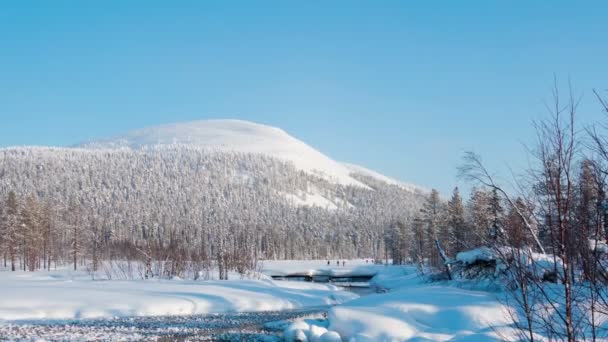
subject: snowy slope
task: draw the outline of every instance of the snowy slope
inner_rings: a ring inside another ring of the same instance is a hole
[[[356,173],[361,174],[365,176],[371,177],[384,182],[391,185],[395,185],[400,187],[405,190],[415,192],[428,192],[428,190],[422,187],[415,185],[399,181],[381,174],[377,172],[358,165],[351,164],[347,163],[341,163],[352,173]]]
[[[148,147],[168,145],[185,145],[220,150],[264,154],[292,162],[298,169],[321,176],[339,184],[367,187],[350,176],[350,170],[345,166],[333,160],[301,141],[291,136],[281,129],[245,121],[237,120],[202,120],[197,121],[172,124],[140,129],[115,138],[86,143],[81,147],[92,148],[126,148],[139,149]]]

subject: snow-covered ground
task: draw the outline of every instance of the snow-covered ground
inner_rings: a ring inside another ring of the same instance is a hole
[[[389,292],[368,295],[331,308],[328,317],[328,321],[316,327],[312,324],[296,323],[284,332],[288,341],[297,335],[299,330],[311,340],[319,340],[327,331],[334,336],[339,335],[343,341],[481,341],[501,341],[513,336],[507,308],[498,301],[496,292],[473,291],[462,289],[446,284],[433,284],[425,282],[417,273],[415,267],[405,266],[360,265],[354,264],[352,269],[374,269],[378,274],[371,280],[371,285],[383,289]],[[303,263],[299,269],[304,269],[307,263]]]
[[[92,280],[90,275],[83,271],[74,272],[68,269],[54,271],[22,272],[0,271],[0,293],[5,294],[0,302],[0,320],[65,319],[136,316],[187,315],[228,312],[274,311],[337,304],[357,298],[354,294],[331,284],[285,281],[274,281],[263,275],[260,280],[241,279],[234,273],[229,281],[192,281],[176,279],[170,280]],[[362,260],[346,260],[346,266],[337,266],[333,260],[329,268],[326,260],[312,261],[269,261],[264,263],[264,274],[285,274],[295,272],[327,272],[333,274],[375,274],[386,266],[373,265]]]
[[[65,271],[39,272],[31,273],[0,271],[0,292],[2,296],[0,303],[0,320],[65,319],[136,316],[183,315],[229,312],[273,311],[327,305],[340,303],[356,298],[354,294],[328,284],[300,283],[267,280],[192,281],[178,280],[147,280],[113,281],[92,280],[86,273]]]
[[[287,328],[285,337],[307,336],[309,340],[335,339],[339,336],[344,341],[500,341],[512,335],[507,309],[497,300],[495,292],[470,291],[451,286],[425,283],[418,275],[414,267],[374,265],[364,260],[347,260],[345,265],[336,266],[336,260],[316,260],[312,261],[265,261],[263,271],[264,275],[289,274],[329,274],[333,275],[376,274],[370,285],[389,291],[360,297],[333,285],[294,281],[272,281],[266,275],[260,280],[244,280],[234,277],[228,281],[142,280],[121,281],[93,280],[84,272],[59,271],[31,273],[0,271],[0,331],[17,322],[47,320],[156,316],[196,315],[209,313],[278,311],[294,309],[321,308],[328,311],[328,319],[324,321],[315,320],[297,323]],[[85,325],[78,328],[83,334],[88,331]],[[15,329],[36,329],[17,325]],[[138,334],[144,334],[146,330],[138,330]],[[66,332],[59,327],[60,334]]]
[[[390,341],[394,340],[439,341],[501,341],[503,336],[496,336],[496,329],[506,332],[505,326],[510,325],[506,309],[496,299],[493,293],[471,291],[445,286],[418,285],[420,286],[407,286],[393,292],[363,297],[329,310],[329,329],[335,331],[348,340],[353,338],[357,341]]]

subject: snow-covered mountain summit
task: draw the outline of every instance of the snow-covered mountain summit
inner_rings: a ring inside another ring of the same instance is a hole
[[[196,121],[164,125],[136,130],[114,138],[90,142],[81,146],[87,148],[119,148],[142,149],[153,147],[182,145],[219,150],[265,154],[273,157],[292,162],[296,168],[325,178],[339,184],[368,187],[352,177],[351,173],[356,170],[350,165],[346,165],[333,160],[305,143],[293,137],[281,129],[273,127],[241,120],[201,120]]]

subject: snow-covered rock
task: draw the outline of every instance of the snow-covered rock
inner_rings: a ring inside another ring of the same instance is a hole
[[[496,252],[487,247],[481,247],[467,251],[461,252],[456,255],[456,260],[466,265],[473,264],[482,261],[486,262],[495,261],[497,258]]]

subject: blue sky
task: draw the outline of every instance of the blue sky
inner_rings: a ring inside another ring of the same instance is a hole
[[[212,118],[238,118],[280,127],[337,160],[360,164],[397,178],[447,192],[457,183],[455,168],[464,150],[474,150],[483,155],[492,168],[523,166],[522,143],[533,142],[531,120],[544,115],[543,101],[549,98],[554,75],[565,84],[568,77],[583,100],[579,111],[582,124],[602,117],[590,89],[608,89],[608,1],[156,1],[1,1],[0,2],[0,146],[21,145],[69,145],[91,139],[115,135],[136,128],[170,122]]]

